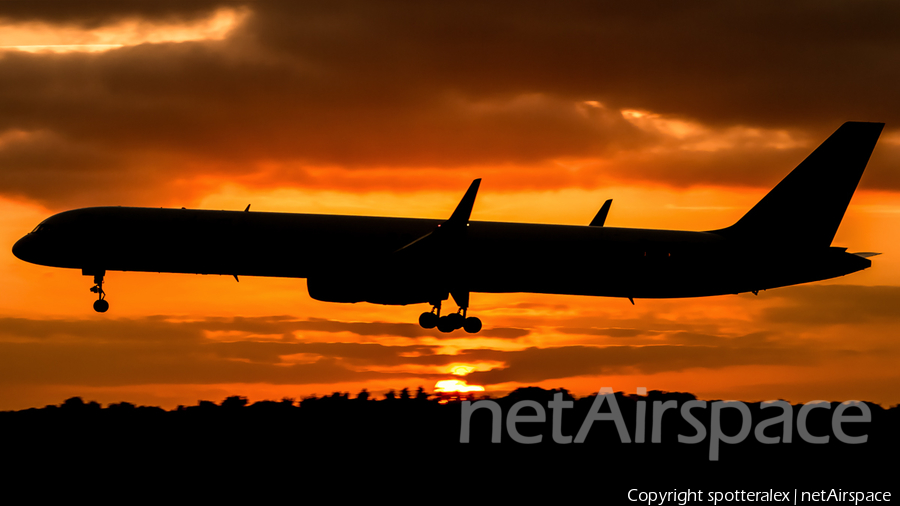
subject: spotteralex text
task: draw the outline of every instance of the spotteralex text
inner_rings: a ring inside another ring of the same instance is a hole
[[[701,490],[642,491],[638,489],[630,489],[627,494],[628,500],[631,502],[657,506],[674,505],[684,506],[691,503],[706,502],[715,505],[722,503],[743,502],[784,502],[790,504],[803,503],[831,502],[850,503],[891,502],[891,492],[875,491],[847,491],[840,489],[805,491],[792,490],[782,491],[772,489],[760,491],[737,490],[724,492],[718,491],[705,493]]]
[[[793,423],[801,439],[812,444],[826,444],[832,439],[830,434],[812,434],[807,426],[807,418],[812,410],[831,410],[831,404],[819,401],[805,404],[800,407],[795,420],[792,406],[787,401],[771,401],[760,404],[763,411],[778,407],[776,416],[762,420],[754,428],[750,409],[745,403],[737,401],[712,401],[690,400],[681,404],[680,415],[694,430],[694,434],[678,434],[678,443],[695,444],[708,440],[710,461],[719,460],[720,444],[737,444],[745,440],[752,432],[758,442],[765,444],[792,443]],[[574,401],[564,399],[563,394],[558,392],[547,404],[552,414],[551,430],[553,442],[560,444],[583,443],[596,422],[613,421],[621,443],[634,443],[644,443],[648,416],[647,401],[639,399],[636,404],[635,425],[630,433],[611,387],[603,387],[594,399],[591,407],[575,436],[562,434],[562,422],[565,410],[574,406]],[[506,432],[513,441],[524,444],[535,444],[543,441],[543,434],[525,436],[520,431],[519,424],[541,424],[547,422],[546,408],[535,400],[521,400],[512,405],[506,414]],[[836,439],[845,444],[859,444],[868,441],[868,434],[849,436],[844,429],[844,424],[871,422],[871,412],[867,404],[856,401],[848,401],[838,405],[831,414],[831,431]],[[469,443],[471,433],[471,418],[474,411],[484,408],[491,412],[491,442],[500,444],[503,418],[501,407],[496,401],[487,399],[462,402],[461,416],[460,443]],[[652,422],[651,443],[661,443],[663,412],[679,407],[675,400],[663,402],[657,400],[652,403],[650,418]],[[735,410],[741,417],[740,428],[734,434],[726,434],[722,427],[721,414],[727,410]],[[708,409],[709,429],[694,415],[706,415]],[[646,394],[646,388],[638,388],[638,395]],[[781,435],[766,435],[765,430],[774,426],[769,433]],[[525,408],[528,414],[519,414]],[[605,403],[608,409],[601,412]],[[782,430],[776,431],[779,424]]]

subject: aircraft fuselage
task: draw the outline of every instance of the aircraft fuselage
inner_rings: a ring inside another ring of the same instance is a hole
[[[48,219],[14,246],[15,256],[45,266],[81,269],[88,274],[103,270],[310,278],[311,295],[324,300],[397,304],[427,302],[430,285],[446,282],[462,284],[472,292],[523,292],[641,298],[693,297],[747,292],[831,278],[868,268],[872,262],[837,248],[778,249],[730,240],[716,233],[622,228],[469,221],[462,250],[444,262],[432,256],[406,258],[396,254],[397,250],[435,229],[442,220],[353,216],[117,207],[98,207],[63,212]]]

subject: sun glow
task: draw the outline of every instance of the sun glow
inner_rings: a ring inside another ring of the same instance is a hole
[[[788,130],[779,130],[747,127],[739,125],[721,130],[715,130],[700,123],[676,118],[668,117],[648,111],[622,109],[621,114],[626,120],[642,130],[660,135],[676,143],[679,150],[694,151],[715,151],[733,149],[745,146],[752,146],[761,149],[787,149],[804,146],[802,141],[794,138]]]

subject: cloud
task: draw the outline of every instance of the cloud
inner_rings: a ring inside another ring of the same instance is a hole
[[[452,367],[462,364],[473,371],[465,377],[469,384],[490,385],[509,383],[532,384],[546,380],[601,375],[638,375],[720,369],[738,366],[781,366],[823,368],[827,364],[853,357],[863,362],[897,355],[895,347],[886,343],[877,330],[874,335],[847,341],[845,332],[831,325],[896,323],[894,308],[900,293],[896,287],[809,286],[780,289],[747,321],[710,320],[701,312],[670,321],[659,315],[662,308],[631,319],[606,316],[571,318],[573,325],[545,328],[543,318],[516,318],[521,328],[497,327],[477,336],[451,335],[452,343],[436,342],[431,332],[406,324],[349,322],[320,319],[299,319],[290,315],[196,318],[161,316],[109,319],[64,319],[0,318],[0,383],[11,389],[14,385],[67,385],[106,386],[152,384],[188,384],[261,383],[276,385],[317,384],[416,379],[445,380]],[[511,339],[501,346],[477,338]],[[456,341],[462,337],[473,337],[474,341]],[[814,329],[812,339],[805,329]]]
[[[529,348],[521,351],[477,350],[468,350],[462,355],[472,360],[492,360],[506,363],[507,367],[468,374],[467,379],[470,383],[488,385],[510,382],[530,384],[550,379],[559,379],[583,375],[646,374],[701,368],[716,369],[740,365],[807,365],[816,363],[830,354],[816,350],[814,346],[774,342],[764,342],[761,335],[749,335],[736,338],[725,338],[689,339],[703,344],[679,345],[612,346],[604,347],[582,346],[563,346],[548,348]]]
[[[515,339],[526,336],[530,334],[530,330],[518,328],[508,328],[496,327],[494,328],[484,329],[477,335],[485,337],[492,337],[506,339]]]
[[[648,331],[640,329],[626,328],[589,328],[567,327],[563,327],[556,329],[559,331],[566,334],[587,335],[592,335],[616,337],[628,338],[645,335],[649,333]]]
[[[460,357],[439,352],[437,346],[420,344],[398,345],[352,342],[329,342],[294,339],[294,332],[349,332],[361,336],[412,337],[431,333],[421,328],[418,333],[408,333],[406,324],[341,322],[324,320],[298,320],[288,316],[220,318],[183,320],[162,316],[104,320],[35,319],[6,317],[0,319],[0,384],[51,384],[120,385],[152,383],[181,383],[204,384],[235,382],[282,384],[356,382],[379,378],[446,378],[441,367],[460,362]],[[528,333],[519,329],[494,329],[494,337],[514,338]]]
[[[44,341],[55,338],[67,338],[74,337],[91,340],[95,342],[118,341],[126,340],[131,343],[140,342],[195,343],[203,339],[202,331],[193,324],[181,324],[168,322],[162,317],[147,317],[136,319],[84,320],[52,319],[36,319],[9,317],[2,317],[0,321],[0,339],[7,341]]]
[[[782,299],[785,303],[764,309],[761,315],[764,321],[781,324],[796,324],[810,326],[819,326],[840,324],[893,323],[900,321],[900,314],[897,310],[900,305],[900,287],[890,286],[825,285],[807,285],[780,289],[773,294]]]
[[[900,37],[891,23],[900,7],[883,1],[862,4],[802,2],[777,7],[732,1],[646,6],[639,4],[618,5],[518,3],[514,13],[503,3],[451,4],[347,1],[322,4],[264,1],[256,2],[92,2],[76,9],[64,2],[5,2],[0,11],[3,22],[97,28],[132,18],[168,24],[206,19],[223,6],[251,13],[223,39],[144,44],[97,53],[29,54],[6,51],[0,57],[0,136],[21,130],[36,137],[0,146],[0,193],[35,199],[53,206],[115,198],[146,202],[163,189],[189,194],[221,180],[263,186],[291,184],[322,185],[342,180],[321,175],[321,169],[355,172],[378,168],[407,178],[414,169],[483,170],[508,187],[594,186],[614,180],[657,181],[668,184],[770,185],[846,119],[896,122],[898,68],[883,65],[900,54]],[[900,156],[900,146],[880,146],[867,185],[900,189],[900,180],[885,168]],[[696,126],[698,135],[686,137],[623,117],[623,111],[650,111],[663,120]],[[584,170],[564,174],[554,162],[577,160]],[[418,184],[441,185],[441,178],[427,178]],[[760,138],[792,141],[759,145]],[[723,149],[705,149],[725,141]]]
[[[194,0],[190,2],[183,2],[175,0],[131,0],[127,2],[92,0],[75,4],[63,1],[50,1],[34,2],[22,0],[12,0],[3,3],[0,13],[0,20],[15,23],[33,23],[37,22],[90,28],[94,28],[115,23],[124,19],[142,19],[150,21],[187,22],[200,20],[207,17],[218,8],[234,5],[234,2],[218,0]]]
[[[461,332],[446,334],[434,329],[424,329],[416,324],[375,322],[347,322],[315,318],[301,320],[288,316],[239,317],[227,318],[211,317],[196,321],[182,321],[164,316],[150,316],[136,319],[82,320],[68,320],[60,319],[38,320],[0,316],[0,338],[14,336],[19,338],[42,339],[71,335],[90,336],[95,339],[117,339],[124,335],[129,335],[131,339],[197,340],[206,338],[207,332],[224,331],[241,334],[240,338],[280,335],[284,340],[295,341],[294,332],[308,331],[332,333],[346,332],[359,336],[386,336],[412,338],[425,337],[446,338],[474,337]],[[478,336],[513,339],[528,335],[530,330],[514,328],[485,328]]]

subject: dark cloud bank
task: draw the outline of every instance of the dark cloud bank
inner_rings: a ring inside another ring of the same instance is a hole
[[[359,170],[371,167],[394,168],[540,165],[559,158],[606,157],[621,163],[562,178],[539,172],[532,177],[504,178],[510,186],[595,185],[612,178],[650,179],[670,184],[773,184],[829,133],[847,119],[899,123],[900,35],[895,24],[900,6],[888,1],[764,4],[729,1],[679,3],[535,2],[412,3],[408,2],[78,2],[11,2],[0,4],[0,19],[7,23],[39,22],[90,29],[136,18],[159,23],[190,22],[206,18],[221,7],[247,10],[249,16],[223,41],[145,44],[99,53],[30,54],[7,51],[0,58],[0,132],[26,132],[0,143],[0,192],[53,204],[147,201],[177,177],[208,175],[250,184],[327,184],[301,168],[310,165]],[[736,126],[785,130],[802,145],[781,149],[737,145],[728,150],[639,157],[634,154],[666,142],[658,133],[639,129],[619,115],[619,109],[642,109],[720,129]],[[889,167],[900,158],[897,149],[881,145],[864,185],[896,190],[900,181]],[[583,106],[582,101],[598,101],[603,107]]]

